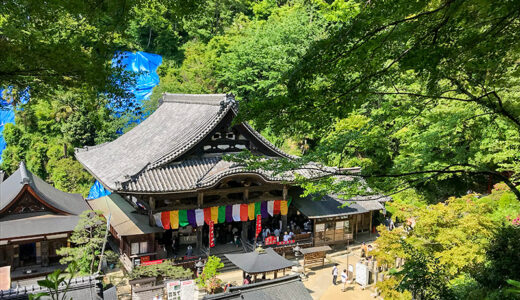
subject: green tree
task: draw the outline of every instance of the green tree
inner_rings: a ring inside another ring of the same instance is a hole
[[[78,224],[75,228],[69,239],[70,247],[64,247],[57,250],[57,254],[64,257],[60,261],[60,263],[65,264],[77,262],[80,274],[93,274],[100,262],[100,256],[102,247],[105,241],[105,233],[107,229],[105,220],[100,211],[85,211],[80,216],[80,220]]]
[[[134,1],[112,1],[108,2],[88,1],[49,1],[42,7],[41,1],[27,0],[25,1],[3,1],[0,16],[0,53],[0,88],[12,87],[9,99],[17,102],[20,94],[28,88],[32,97],[41,94],[52,94],[55,89],[62,89],[87,87],[96,92],[104,92],[115,96],[116,100],[126,94],[120,83],[130,81],[130,77],[119,68],[113,68],[110,62],[116,51],[126,44],[122,34],[127,23],[128,12],[133,5]]]
[[[172,279],[170,280],[179,279],[187,279],[192,278],[193,274],[191,270],[183,268],[179,266],[175,266],[169,261],[165,261],[161,264],[142,266],[138,266],[133,269],[130,274],[130,278],[135,279],[143,277],[156,277],[158,282],[165,279]]]
[[[83,90],[75,90],[66,92],[56,92],[55,97],[36,97],[16,111],[16,124],[6,124],[4,132],[7,147],[2,154],[2,168],[9,173],[13,172],[21,160],[25,160],[28,168],[43,179],[49,181],[57,188],[69,192],[78,192],[86,195],[93,179],[73,157],[74,148],[92,145],[112,140],[116,137],[118,128],[122,128],[126,121],[126,117],[116,118],[112,112],[107,108],[108,100],[104,100]]]
[[[401,241],[404,250],[407,255],[407,259],[402,269],[395,273],[395,276],[399,277],[399,283],[396,288],[399,292],[410,291],[413,297],[417,299],[450,299],[454,297],[449,289],[448,283],[449,275],[444,266],[440,264],[438,259],[419,250],[414,248],[405,242]]]
[[[423,291],[430,293],[434,298],[448,292],[455,297],[467,299],[490,297],[503,297],[507,279],[517,279],[518,229],[511,225],[504,226],[508,216],[516,216],[520,211],[520,204],[510,190],[503,184],[498,186],[489,196],[468,195],[458,198],[450,198],[444,203],[425,205],[409,205],[401,202],[388,204],[395,207],[394,214],[404,221],[411,220],[416,224],[407,230],[399,228],[390,231],[384,226],[378,226],[380,235],[376,241],[374,255],[378,263],[393,266],[397,257],[404,258],[408,266],[394,273],[396,277],[389,282],[378,284],[384,294],[398,299],[405,294],[396,294],[393,290],[400,286],[400,292],[406,290],[416,295],[421,289],[423,284],[431,285]],[[420,278],[434,276],[429,283]],[[442,281],[446,286],[439,285]]]
[[[365,167],[363,175],[374,186],[389,194],[411,186],[425,192],[435,201],[453,195],[462,195],[468,190],[480,189],[492,176],[496,181],[505,181],[520,200],[520,192],[515,188],[516,177],[508,178],[502,171],[510,171],[518,175],[519,128],[518,73],[517,69],[519,29],[517,20],[520,9],[517,2],[472,1],[454,0],[412,2],[404,0],[389,2],[376,2],[348,1],[344,8],[333,10],[336,6],[326,6],[319,11],[331,21],[323,37],[310,45],[304,56],[287,71],[287,96],[252,98],[242,102],[241,109],[246,116],[251,116],[260,127],[270,127],[278,133],[305,137],[314,141],[313,160],[345,167],[359,165]],[[350,13],[334,21],[332,13]]]
[[[43,292],[35,294],[30,294],[28,299],[33,300],[42,299],[42,297],[49,297],[53,300],[62,300],[67,299],[66,295],[68,291],[72,280],[78,272],[78,266],[76,262],[71,262],[66,268],[65,272],[61,269],[57,269],[50,274],[45,276],[45,279],[37,281],[38,285],[43,288],[47,288],[48,292]],[[63,273],[66,273],[65,276],[62,276]]]
[[[222,281],[216,277],[220,274],[217,270],[221,268],[225,265],[221,261],[217,256],[209,256],[202,272],[199,277],[197,277],[196,281],[198,286],[202,288],[206,288],[210,293],[213,293],[221,287]]]

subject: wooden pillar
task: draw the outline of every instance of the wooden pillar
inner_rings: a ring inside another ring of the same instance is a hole
[[[197,236],[196,243],[196,249],[199,254],[201,253],[201,252],[203,237],[202,230],[203,232],[203,226],[198,226],[196,230],[196,238]]]
[[[197,239],[196,240],[196,249],[198,253],[200,253],[203,246],[203,226],[198,226],[196,230]],[[204,195],[203,192],[198,192],[197,197],[197,206],[199,209],[202,208],[203,203],[203,199]]]
[[[370,211],[369,216],[370,220],[369,221],[369,236],[371,236],[372,230],[372,223],[373,211]]]
[[[19,254],[19,246],[20,245],[16,244],[14,245],[13,246],[13,263],[12,267],[19,267],[20,263]]]
[[[288,231],[287,224],[287,215],[282,215],[281,218],[282,222],[282,226],[281,231],[284,232]],[[282,192],[283,196],[283,200],[287,200],[288,189],[286,185],[283,185],[283,190]]]
[[[43,252],[42,245],[45,241],[41,241],[43,242],[37,242],[35,243],[36,253],[36,264],[42,264],[42,256]]]
[[[242,224],[242,228],[241,237],[242,241],[248,241],[248,233],[250,222],[251,221],[243,221]]]
[[[274,279],[277,279],[277,271],[274,271]]]
[[[156,226],[155,220],[153,214],[156,206],[155,199],[151,196],[150,195],[148,203],[150,207],[150,208],[148,211],[149,220],[149,224],[152,226]]]
[[[49,264],[49,242],[47,241],[42,241],[40,245],[41,249],[40,248],[41,258],[41,265],[44,266],[48,266]]]

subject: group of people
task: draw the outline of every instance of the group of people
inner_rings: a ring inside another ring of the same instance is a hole
[[[344,269],[343,270],[341,273],[341,277],[340,277],[342,285],[342,291],[345,291],[346,289],[346,284],[347,284],[349,279],[348,276],[347,271],[348,270]],[[333,285],[337,285],[338,271],[338,264],[335,264],[332,270],[333,280]]]
[[[361,259],[365,258],[369,260],[371,260],[373,256],[371,252],[373,251],[373,249],[372,245],[367,245],[364,241],[361,246]],[[346,269],[343,269],[340,276],[341,283],[343,284],[342,291],[345,291],[346,287],[346,284],[350,283],[351,278],[349,278],[348,274]],[[332,279],[333,285],[337,285],[338,273],[339,273],[338,264],[335,264],[332,270]]]
[[[291,220],[287,227],[288,231],[282,232],[282,223],[281,219],[278,220],[274,220],[269,224],[264,224],[261,235],[262,241],[266,242],[265,239],[272,236],[276,237],[276,241],[288,241],[293,240],[295,235],[311,231],[312,225],[310,220],[303,222],[298,223],[297,220]],[[300,225],[303,225],[303,229]]]

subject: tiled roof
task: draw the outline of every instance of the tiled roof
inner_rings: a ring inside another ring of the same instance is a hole
[[[90,209],[80,194],[73,194],[64,192],[57,189],[26,169],[24,162],[22,161],[18,170],[17,170],[9,177],[4,181],[0,183],[0,210],[3,209],[13,201],[26,185],[30,186],[36,194],[51,206],[57,209],[70,214],[78,215],[85,210]]]
[[[94,275],[84,277],[79,277],[71,279],[70,284],[67,288],[66,295],[62,294],[66,287],[65,283],[61,284],[59,290],[59,298],[69,300],[73,299],[98,300],[104,299],[102,286],[99,278]],[[47,288],[32,285],[30,286],[21,286],[7,290],[0,290],[0,299],[21,300],[29,299],[29,295],[44,292],[48,292]],[[40,299],[45,300],[52,299],[49,296],[44,296]]]
[[[59,215],[44,213],[36,213],[34,214],[23,214],[23,218],[19,218],[11,220],[7,220],[4,218],[0,219],[0,240],[5,240],[22,237],[29,236],[48,235],[73,231],[80,219],[80,217],[76,215]]]
[[[230,287],[227,292],[204,296],[203,300],[275,300],[287,300],[291,299],[298,300],[311,300],[312,298],[309,292],[303,284],[299,275],[290,275],[271,280],[267,280],[257,283]]]
[[[224,177],[235,174],[255,174],[260,176],[267,181],[288,181],[295,178],[291,176],[274,176],[268,172],[264,171],[251,171],[242,166],[232,162],[225,161],[220,157],[201,157],[203,158],[188,159],[181,162],[143,171],[137,176],[123,184],[123,190],[130,192],[168,192],[187,191],[210,187],[218,182]]]
[[[118,194],[112,194],[88,201],[93,210],[100,210],[106,217],[110,216],[110,225],[117,233],[120,236],[136,235],[145,234],[164,231],[158,227],[153,227],[149,225],[149,220],[147,215],[140,214],[136,212],[135,208]]]
[[[336,195],[326,195],[316,200],[314,196],[311,195],[307,197],[296,199],[294,202],[295,207],[304,215],[309,218],[345,217],[350,215],[364,213],[375,210],[381,210],[385,207],[379,202],[384,202],[390,198],[379,195],[358,196],[345,200],[342,199]]]
[[[199,95],[179,94],[165,94],[162,103],[156,111],[144,121],[131,130],[112,142],[76,150],[76,157],[104,186],[113,191],[173,191],[182,190],[196,184],[208,170],[214,166],[215,160],[202,158],[193,162],[185,161],[177,165],[172,163],[204,139],[209,133],[213,131],[226,115],[231,114],[233,118],[236,114],[234,96],[224,94]],[[258,139],[258,141],[275,153],[283,157],[291,157],[274,146],[248,125],[243,123],[247,131]]]

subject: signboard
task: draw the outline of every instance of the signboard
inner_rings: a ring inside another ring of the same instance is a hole
[[[211,221],[209,223],[209,244],[210,248],[214,247],[215,246],[214,239],[214,223],[215,222]]]
[[[181,282],[180,296],[180,300],[189,300],[196,299],[195,294],[195,281],[193,280],[187,280]]]
[[[368,267],[364,264],[360,263],[357,263],[356,266],[356,274],[355,278],[356,282],[357,283],[363,286],[367,286],[369,283],[369,271]]]
[[[176,280],[174,281],[170,281],[166,283],[166,285],[168,300],[189,300],[196,299],[195,294],[195,280],[188,280],[182,281]]]
[[[315,229],[316,227],[316,232],[321,232],[325,231],[325,224],[316,224]]]
[[[271,237],[267,237],[265,240],[265,245],[271,245],[276,244],[277,240],[275,236],[269,236]]]
[[[143,262],[142,260],[141,264],[142,266],[151,265],[161,264],[163,262],[162,258],[161,260],[145,261]]]
[[[259,234],[262,230],[261,217],[260,213],[258,216],[257,214],[256,223],[256,227],[255,238],[257,238]]]
[[[170,300],[180,300],[181,298],[180,292],[181,288],[181,282],[177,280],[176,281],[172,281],[166,282],[167,295],[167,299]]]
[[[295,242],[295,240],[291,240],[287,241],[283,241],[277,242],[277,245],[284,245],[291,244]]]

